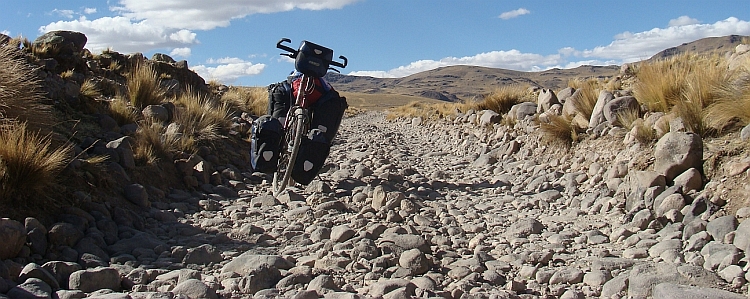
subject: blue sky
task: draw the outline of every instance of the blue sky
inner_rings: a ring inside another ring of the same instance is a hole
[[[706,37],[735,34],[750,35],[750,0],[632,0],[626,1],[592,0],[341,0],[114,0],[103,1],[83,0],[52,1],[32,0],[2,0],[3,11],[0,15],[0,32],[12,37],[23,36],[31,40],[50,30],[71,30],[85,33],[88,38],[87,48],[96,54],[107,48],[123,53],[142,52],[148,57],[157,52],[169,54],[177,60],[186,59],[190,67],[207,80],[214,79],[230,85],[261,86],[282,80],[293,68],[292,62],[279,54],[274,44],[283,36],[292,39],[291,47],[297,47],[303,39],[333,48],[335,56],[346,55],[350,65],[341,73],[382,77],[400,77],[443,66],[463,64],[527,71],[574,67],[581,65],[618,65],[647,58],[664,49]]]

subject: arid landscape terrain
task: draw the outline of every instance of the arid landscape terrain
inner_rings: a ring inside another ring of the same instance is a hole
[[[748,298],[750,235],[750,119],[737,112],[750,111],[750,48],[747,37],[730,36],[706,39],[665,50],[646,61],[626,66],[582,67],[533,73],[465,66],[445,67],[402,78],[384,79],[330,74],[326,77],[348,100],[350,106],[323,170],[309,186],[295,185],[276,198],[270,194],[270,175],[253,171],[249,161],[251,123],[267,110],[266,88],[229,86],[206,81],[190,70],[187,63],[159,53],[150,58],[108,50],[98,55],[85,50],[86,36],[76,32],[52,32],[32,41],[0,36],[0,230],[0,298],[739,298]],[[646,100],[647,67],[670,62],[669,69],[688,63],[721,71],[729,80],[719,85],[724,93],[701,98],[700,105],[712,99],[712,105],[695,106],[693,70],[679,79],[687,81],[668,101]],[[731,113],[717,113],[715,107],[731,107]],[[717,116],[692,120],[695,115]]]

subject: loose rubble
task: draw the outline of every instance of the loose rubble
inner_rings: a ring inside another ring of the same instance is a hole
[[[206,183],[197,191],[172,190],[161,199],[153,196],[144,185],[127,186],[128,199],[143,212],[134,213],[90,200],[86,209],[69,208],[63,220],[47,228],[31,217],[22,223],[4,218],[0,223],[4,263],[0,263],[0,297],[15,298],[394,298],[424,297],[443,298],[699,298],[708,294],[713,298],[747,298],[749,236],[748,212],[720,216],[711,195],[679,177],[691,172],[693,161],[655,161],[664,170],[637,170],[631,158],[644,149],[606,140],[588,152],[575,154],[546,146],[520,122],[515,128],[491,124],[479,126],[458,119],[455,124],[385,120],[383,113],[369,112],[345,119],[325,170],[310,186],[295,186],[277,198],[269,195],[269,177],[227,166],[214,185]]]

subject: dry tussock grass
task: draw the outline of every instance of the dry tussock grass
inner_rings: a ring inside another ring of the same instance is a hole
[[[131,104],[139,109],[145,108],[146,106],[159,104],[165,100],[165,91],[161,88],[158,75],[150,65],[146,64],[137,64],[127,76],[127,82],[128,94]]]
[[[386,119],[407,118],[420,117],[426,120],[442,119],[450,116],[454,116],[458,113],[473,110],[492,110],[502,115],[508,113],[513,105],[524,102],[534,102],[535,98],[534,94],[530,92],[528,86],[518,85],[508,85],[499,88],[489,94],[481,101],[475,102],[453,103],[439,103],[435,104],[420,102],[412,102],[406,105],[390,109]]]
[[[177,109],[174,122],[181,127],[181,132],[186,136],[194,137],[196,141],[209,141],[223,138],[222,132],[228,130],[231,125],[231,120],[232,110],[229,104],[225,102],[212,100],[212,98],[194,91],[188,90],[176,98],[175,102]]]
[[[166,126],[160,123],[146,120],[140,124],[135,136],[134,154],[135,160],[141,164],[147,164],[151,165],[156,163],[162,159],[171,160],[176,152],[192,152],[195,148],[195,140],[190,136],[184,136],[179,129],[179,125],[173,123]]]
[[[505,114],[509,112],[512,106],[524,102],[535,102],[534,94],[530,92],[528,86],[515,84],[513,85],[506,85],[497,89],[485,97],[482,101],[474,103],[468,103],[464,105],[467,107],[462,110],[466,111],[470,109],[479,110],[492,110],[500,114]]]
[[[24,205],[26,200],[32,200],[43,194],[44,190],[56,183],[57,176],[70,161],[73,146],[68,144],[52,149],[50,135],[44,136],[37,132],[29,129],[25,123],[14,123],[0,127],[0,203],[18,206]]]
[[[258,87],[239,87],[231,86],[228,91],[223,94],[220,100],[228,104],[234,109],[247,112],[257,116],[268,114],[268,92],[266,88]]]
[[[134,107],[127,101],[123,99],[119,98],[115,98],[107,102],[108,111],[110,116],[117,121],[118,125],[122,126],[122,125],[135,123],[140,117],[139,111]]]
[[[705,118],[706,126],[720,132],[733,125],[744,126],[750,124],[750,65],[748,65],[732,82],[719,87],[718,98],[706,109]]]
[[[458,103],[448,103],[432,104],[420,102],[412,102],[403,106],[393,108],[388,111],[386,118],[390,120],[401,118],[412,118],[419,117],[425,120],[434,120],[443,119],[449,116],[455,115],[459,111],[462,104]]]
[[[49,132],[51,126],[52,114],[49,107],[40,103],[45,97],[41,82],[32,66],[23,59],[22,52],[16,47],[7,46],[0,46],[0,120],[4,122],[12,121],[27,122],[26,126],[30,129],[45,132]]]
[[[576,99],[572,99],[572,103],[576,110],[583,114],[586,120],[590,119],[599,96],[599,93],[602,88],[601,84],[596,78],[590,78],[588,79],[578,79],[572,80],[568,83],[568,87],[572,87],[579,91]]]
[[[573,142],[578,139],[576,128],[572,123],[572,119],[568,117],[553,114],[548,116],[547,122],[540,122],[540,129],[542,133],[542,140],[547,144],[566,148],[570,148]]]

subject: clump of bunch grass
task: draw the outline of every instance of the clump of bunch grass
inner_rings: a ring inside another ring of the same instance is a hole
[[[139,111],[134,107],[127,101],[123,99],[119,98],[114,98],[114,99],[107,101],[108,113],[120,126],[127,124],[131,124],[136,122],[140,117]]]
[[[128,94],[131,104],[139,109],[145,108],[146,106],[159,104],[165,100],[166,91],[160,86],[159,77],[151,65],[144,63],[136,64],[132,71],[127,75],[127,84]]]
[[[460,110],[462,104],[458,103],[443,103],[433,104],[415,101],[406,105],[390,109],[385,119],[392,120],[402,118],[414,118],[418,117],[424,120],[434,120],[443,119],[449,116],[456,115]]]
[[[677,117],[681,118],[687,129],[698,134],[703,135],[720,131],[734,120],[741,119],[742,109],[736,109],[742,106],[741,95],[747,87],[740,83],[744,76],[741,71],[729,70],[725,59],[718,55],[700,55],[688,53],[653,62],[642,63],[636,70],[636,76],[639,80],[634,90],[637,99],[652,111],[671,112]]]
[[[580,112],[586,120],[590,119],[597,101],[600,91],[602,88],[600,82],[594,78],[587,79],[574,79],[569,82],[568,86],[574,88],[578,91],[575,99],[570,99],[576,111]]]
[[[70,161],[72,152],[72,145],[66,144],[54,149],[49,135],[45,136],[27,127],[26,123],[13,123],[0,126],[0,202],[16,206],[25,205],[27,201],[43,195],[43,191],[56,183],[57,176]]]
[[[640,109],[626,109],[617,113],[616,116],[618,123],[629,130],[629,131],[638,142],[642,144],[648,144],[656,139],[656,133],[652,126],[649,126],[640,115]]]
[[[182,132],[187,136],[191,136],[198,141],[209,141],[223,138],[222,132],[227,131],[231,125],[232,108],[225,102],[217,101],[208,96],[189,89],[181,94],[174,100],[178,108],[175,117],[174,122],[180,125]]]
[[[34,130],[38,130],[49,131],[52,114],[48,106],[41,104],[41,100],[45,99],[45,94],[42,88],[41,81],[32,66],[23,58],[23,54],[18,48],[7,45],[3,46],[0,45],[0,121],[4,122],[13,121],[27,122],[26,126]]]
[[[548,116],[547,121],[540,123],[540,129],[542,133],[542,139],[546,144],[568,148],[572,147],[572,143],[578,139],[578,135],[575,127],[572,123],[572,119],[568,117],[553,114]]]
[[[488,95],[484,97],[482,101],[474,103],[469,103],[465,104],[465,110],[473,109],[474,110],[491,110],[496,112],[499,114],[505,114],[509,112],[512,106],[524,102],[535,102],[534,94],[530,92],[528,86],[525,86],[517,84],[505,85],[498,88]]]
[[[171,160],[175,153],[193,151],[195,148],[195,140],[190,136],[184,136],[180,131],[179,125],[173,123],[166,126],[158,122],[154,122],[149,120],[144,120],[140,125],[135,135],[134,156],[135,160],[142,164],[155,164],[161,159],[166,159]]]
[[[750,124],[750,65],[748,65],[746,70],[739,74],[735,80],[719,87],[717,99],[706,109],[705,118],[706,127],[707,126],[720,132],[734,124],[741,126],[745,126]]]
[[[241,87],[231,86],[220,98],[221,102],[226,103],[234,109],[247,112],[254,115],[258,116],[267,114],[268,110],[268,92],[266,88],[258,87]]]

